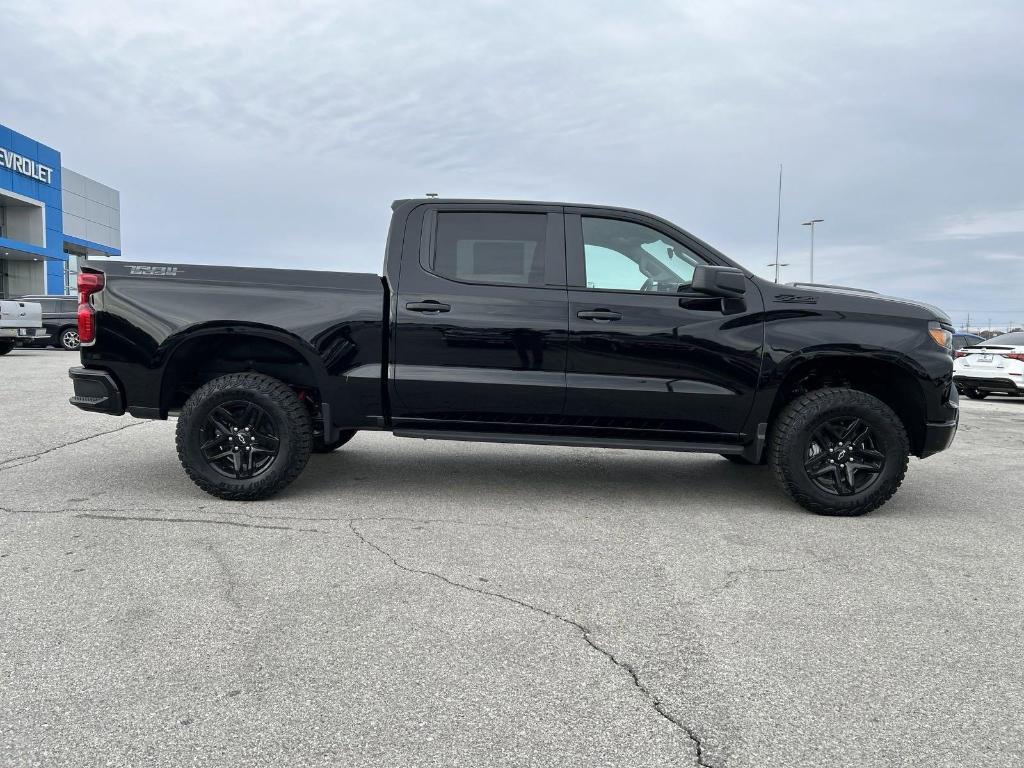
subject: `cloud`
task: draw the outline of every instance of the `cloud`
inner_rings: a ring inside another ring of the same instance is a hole
[[[236,0],[163,2],[37,0],[4,9],[4,51],[9,71],[0,83],[0,121],[60,148],[67,165],[122,190],[124,251],[133,258],[363,270],[379,270],[391,199],[437,191],[443,195],[530,198],[618,204],[662,214],[765,274],[774,254],[777,163],[785,164],[781,249],[791,274],[806,277],[808,234],[799,222],[818,216],[816,279],[874,287],[965,307],[1004,306],[1011,284],[1022,284],[1016,261],[986,259],[983,254],[1024,251],[1020,189],[1024,160],[1019,130],[1024,121],[1024,55],[1017,39],[1024,13],[1020,3],[930,2],[924,0],[808,5],[798,1],[700,0],[683,3],[583,0],[457,3]],[[988,277],[978,265],[1002,271]]]
[[[973,239],[1012,234],[1024,234],[1024,208],[1011,210],[987,212],[964,216],[956,216],[948,218],[938,233],[933,236],[937,239],[952,238]]]

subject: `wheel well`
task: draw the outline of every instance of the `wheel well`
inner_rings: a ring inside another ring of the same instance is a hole
[[[789,373],[778,390],[768,422],[773,423],[778,412],[788,403],[807,392],[828,387],[846,387],[862,391],[879,399],[894,411],[905,427],[913,454],[919,454],[924,444],[926,415],[920,387],[913,375],[894,363],[856,358],[832,358],[805,362]]]
[[[194,391],[209,381],[227,374],[251,371],[265,374],[284,382],[299,391],[303,398],[308,399],[314,414],[321,399],[315,373],[306,359],[297,351],[283,342],[261,336],[235,333],[202,335],[186,341],[176,348],[167,362],[161,392],[161,409],[163,413],[180,408]]]

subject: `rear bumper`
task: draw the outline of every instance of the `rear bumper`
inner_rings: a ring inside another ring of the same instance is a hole
[[[4,328],[0,330],[0,338],[9,339],[13,339],[19,341],[25,341],[44,340],[49,338],[49,333],[43,328]]]
[[[69,368],[69,377],[73,380],[75,394],[69,402],[82,410],[117,415],[121,415],[125,412],[123,395],[118,384],[111,374],[106,371],[81,367]]]
[[[983,377],[954,375],[954,383],[958,389],[969,390],[976,390],[984,392],[1013,392],[1024,391],[1024,380],[1018,383],[1007,375],[987,376]]]

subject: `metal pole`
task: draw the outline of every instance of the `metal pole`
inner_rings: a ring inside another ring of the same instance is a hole
[[[778,198],[777,207],[777,230],[776,234],[775,269],[775,275],[774,282],[779,283],[779,246],[780,238],[781,216],[782,175],[782,165],[780,162],[779,169]]]
[[[811,228],[811,238],[810,261],[810,282],[814,284],[814,243],[815,227],[813,222]]]
[[[824,221],[823,219],[813,219],[802,223],[805,226],[809,226],[811,231],[810,267],[810,282],[814,283],[814,256],[815,234],[815,225]]]

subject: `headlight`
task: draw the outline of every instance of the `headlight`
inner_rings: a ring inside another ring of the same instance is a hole
[[[929,325],[928,333],[932,340],[952,355],[952,332],[943,327],[938,323],[933,321]]]

